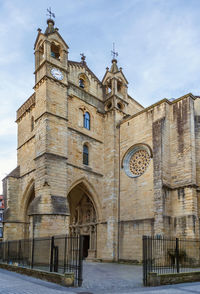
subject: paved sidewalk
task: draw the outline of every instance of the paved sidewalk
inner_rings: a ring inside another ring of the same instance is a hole
[[[143,286],[142,277],[142,266],[122,264],[112,263],[104,263],[88,262],[84,262],[83,267],[83,287],[88,290],[96,288],[96,291],[103,291],[101,290],[107,291],[111,291],[113,294],[116,291],[124,291],[128,289],[138,288]]]
[[[66,288],[56,284],[47,282],[42,280],[23,275],[13,272],[8,271],[6,270],[0,269],[0,293],[5,294],[53,294],[66,293]],[[72,291],[70,288],[67,292],[69,294],[73,294],[77,292]]]

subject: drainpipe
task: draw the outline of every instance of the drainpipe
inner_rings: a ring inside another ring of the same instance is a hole
[[[119,262],[120,258],[120,124],[118,125],[119,133],[119,145],[118,156],[119,160],[118,169],[118,228],[117,249],[117,259]]]

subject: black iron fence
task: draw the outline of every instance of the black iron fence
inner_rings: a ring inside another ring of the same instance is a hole
[[[170,273],[188,272],[195,271],[200,271],[200,240],[194,239],[164,238],[166,237],[155,237],[143,236],[143,281],[144,285],[148,285],[148,272],[155,272],[159,274]]]
[[[66,272],[73,272],[75,279],[75,286],[82,286],[82,267],[83,245],[82,236],[55,236],[53,237],[35,238],[33,239],[8,241],[0,242],[0,262],[35,269],[39,269],[51,272],[65,273]]]

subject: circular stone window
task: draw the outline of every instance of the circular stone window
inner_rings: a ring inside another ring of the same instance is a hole
[[[124,169],[126,174],[130,177],[138,177],[142,175],[146,170],[150,162],[151,158],[151,154],[149,148],[145,146],[135,146],[125,155],[123,163]]]

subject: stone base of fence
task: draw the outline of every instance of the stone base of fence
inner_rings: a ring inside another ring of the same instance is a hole
[[[174,284],[190,282],[195,282],[200,281],[200,271],[196,272],[178,273],[163,274],[159,274],[152,272],[148,273],[147,286],[157,286]]]
[[[69,287],[73,287],[74,285],[74,273],[68,273],[62,274],[50,272],[39,270],[22,267],[15,265],[10,265],[2,263],[0,263],[0,268],[11,271],[30,276],[36,278],[44,280],[50,282],[59,284],[63,286]]]

